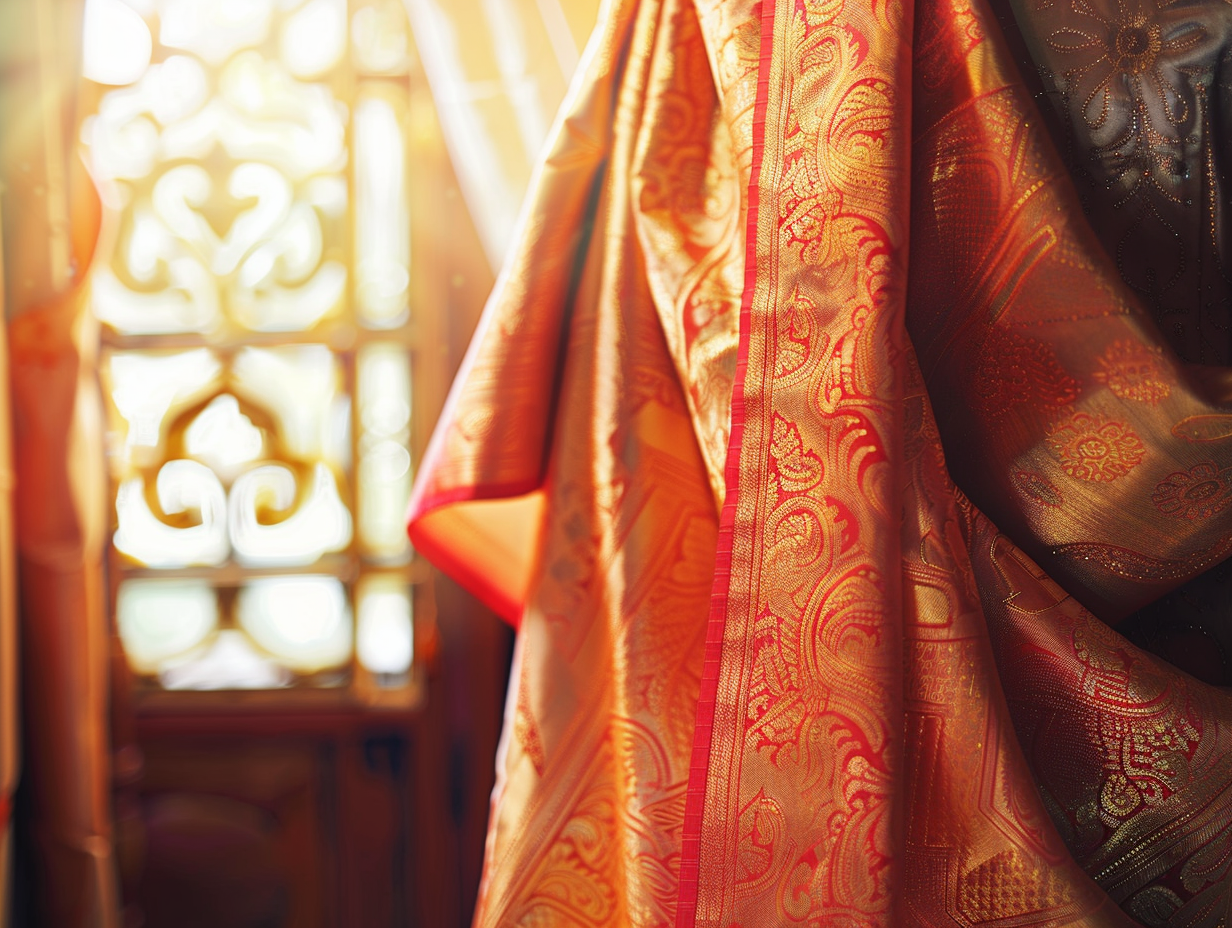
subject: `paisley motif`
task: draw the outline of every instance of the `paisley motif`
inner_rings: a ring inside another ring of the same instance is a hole
[[[975,365],[974,380],[975,401],[991,416],[997,416],[1016,405],[1030,403],[1048,406],[1065,406],[1077,399],[1081,386],[1078,380],[1067,373],[1059,362],[1052,346],[1036,338],[993,325],[985,334]]]
[[[1060,491],[1054,484],[1041,474],[1029,471],[1019,470],[1014,473],[1013,478],[1015,484],[1021,491],[1025,495],[1036,503],[1055,508],[1063,505],[1064,499]]]

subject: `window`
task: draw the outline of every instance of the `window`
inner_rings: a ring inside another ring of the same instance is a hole
[[[168,691],[247,691],[252,698],[326,699],[406,706],[418,699],[414,612],[426,576],[407,545],[402,520],[410,485],[417,353],[432,322],[418,317],[413,307],[408,209],[409,39],[404,10],[395,0],[93,0],[87,7],[85,73],[97,89],[81,132],[84,152],[104,200],[104,225],[91,282],[93,311],[102,328],[100,368],[114,504],[110,572],[117,629],[143,699],[183,698]]]

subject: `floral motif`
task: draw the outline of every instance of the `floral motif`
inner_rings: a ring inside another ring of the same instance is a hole
[[[1159,512],[1190,520],[1205,519],[1225,508],[1232,500],[1232,468],[1219,469],[1214,462],[1206,462],[1194,466],[1188,471],[1175,472],[1157,485],[1152,500]]]
[[[1098,798],[1105,817],[1124,820],[1151,806],[1155,806],[1184,788],[1192,774],[1191,763],[1202,735],[1199,718],[1187,683],[1173,684],[1173,679],[1155,663],[1124,647],[1126,642],[1112,630],[1087,616],[1072,628],[1073,653],[1081,665],[1083,691],[1089,693],[1097,711],[1087,724],[1097,737],[1107,758],[1107,773]]]
[[[1066,474],[1073,478],[1098,482],[1109,482],[1124,476],[1140,463],[1145,453],[1144,445],[1130,427],[1124,423],[1085,413],[1076,413],[1064,424],[1053,430],[1047,437],[1048,444],[1059,459]]]
[[[1057,139],[1068,160],[1091,224],[1124,280],[1154,317],[1163,336],[1183,359],[1195,363],[1228,365],[1226,319],[1232,299],[1217,229],[1224,206],[1215,191],[1223,188],[1216,153],[1221,138],[1219,76],[1227,41],[1227,4],[1221,0],[1187,3],[1163,0],[1050,0],[1033,6],[1032,15],[1020,22],[1048,91],[1063,109],[1069,129]]]
[[[746,710],[746,731],[752,735],[757,749],[768,749],[771,760],[777,762],[780,751],[798,752],[807,716],[801,707],[802,692],[800,683],[799,618],[781,618],[768,608],[758,615],[753,625],[753,663],[748,704]]]
[[[784,243],[796,247],[801,263],[830,268],[850,259],[853,248],[881,248],[881,235],[870,226],[870,216],[883,206],[887,188],[878,172],[892,167],[887,161],[896,106],[892,83],[872,72],[853,82],[815,81],[813,92],[820,95],[813,105],[792,115],[799,131],[785,142],[784,195],[778,200],[779,228]],[[858,69],[867,49],[857,33],[835,26],[805,29],[801,37],[800,60],[819,74],[853,72]]]
[[[783,811],[775,801],[766,795],[764,790],[759,790],[757,794],[740,812],[740,839],[736,855],[737,879],[741,884],[758,884],[769,874],[777,856],[782,854],[781,843],[786,827]]]
[[[1064,56],[1067,67],[1065,74],[1070,93],[1081,100],[1081,116],[1093,131],[1107,127],[1115,136],[1138,134],[1142,127],[1137,117],[1149,102],[1164,101],[1167,120],[1174,128],[1186,125],[1194,113],[1193,96],[1186,73],[1190,53],[1207,41],[1207,30],[1198,22],[1189,23],[1187,28],[1165,30],[1160,11],[1147,0],[1114,0],[1113,9],[1102,14],[1091,4],[1082,4],[1083,16],[1074,23],[1057,29],[1048,36],[1047,45]],[[1109,123],[1110,116],[1116,119],[1115,125]]]
[[[1092,375],[1095,380],[1105,385],[1118,398],[1143,402],[1154,405],[1170,395],[1170,386],[1164,378],[1164,371],[1158,354],[1138,343],[1123,340],[1112,343],[1098,360],[1100,368]]]

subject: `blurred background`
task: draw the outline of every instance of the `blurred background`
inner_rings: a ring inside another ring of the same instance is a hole
[[[598,0],[5,0],[0,6],[0,207],[5,325],[0,343],[0,910],[14,926],[274,927],[466,925],[474,904],[511,643],[509,630],[408,547],[402,520],[414,471],[511,239],[531,173],[597,16]]]

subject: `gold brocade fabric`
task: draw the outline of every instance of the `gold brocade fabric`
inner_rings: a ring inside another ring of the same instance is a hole
[[[521,624],[477,925],[1223,926],[1232,901],[1232,701],[1129,643],[1053,582],[1114,619],[1219,562],[1228,536],[1214,504],[1181,519],[1164,504],[1213,469],[1218,494],[1230,413],[1189,379],[1087,225],[1071,183],[984,4],[959,0],[721,3],[627,0],[608,9],[539,180],[530,214],[420,475],[410,517],[415,543]]]
[[[682,820],[712,574],[736,345],[744,244],[741,196],[747,187],[754,88],[742,82],[756,69],[756,29],[748,10],[731,3],[698,10],[686,1],[615,5],[582,61],[586,75],[542,172],[523,243],[486,315],[467,378],[452,402],[452,426],[441,432],[419,492],[429,498],[490,497],[542,488],[545,528],[523,614],[477,925],[670,924],[674,918]],[[431,553],[442,545],[430,515],[412,529],[417,544]]]
[[[1191,369],[1222,381],[1232,360],[1232,281],[1228,265],[1232,243],[1227,234],[1229,175],[1228,126],[1232,64],[1232,7],[1221,0],[1175,3],[1163,2],[1011,0],[999,5],[1013,37],[1023,40],[1015,52],[1027,77],[1036,76],[1043,109],[1086,215],[1122,280],[1154,322],[1162,339],[1185,362],[1225,366]],[[1207,682],[1232,686],[1232,566],[1225,563],[1134,614],[1118,627],[1126,636]],[[1193,469],[1177,470],[1158,485],[1151,502],[1167,520],[1207,521],[1227,503],[1220,473],[1206,457]],[[1140,376],[1131,356],[1121,351],[1106,359],[1107,371],[1124,396],[1151,403],[1167,398],[1168,382]]]

